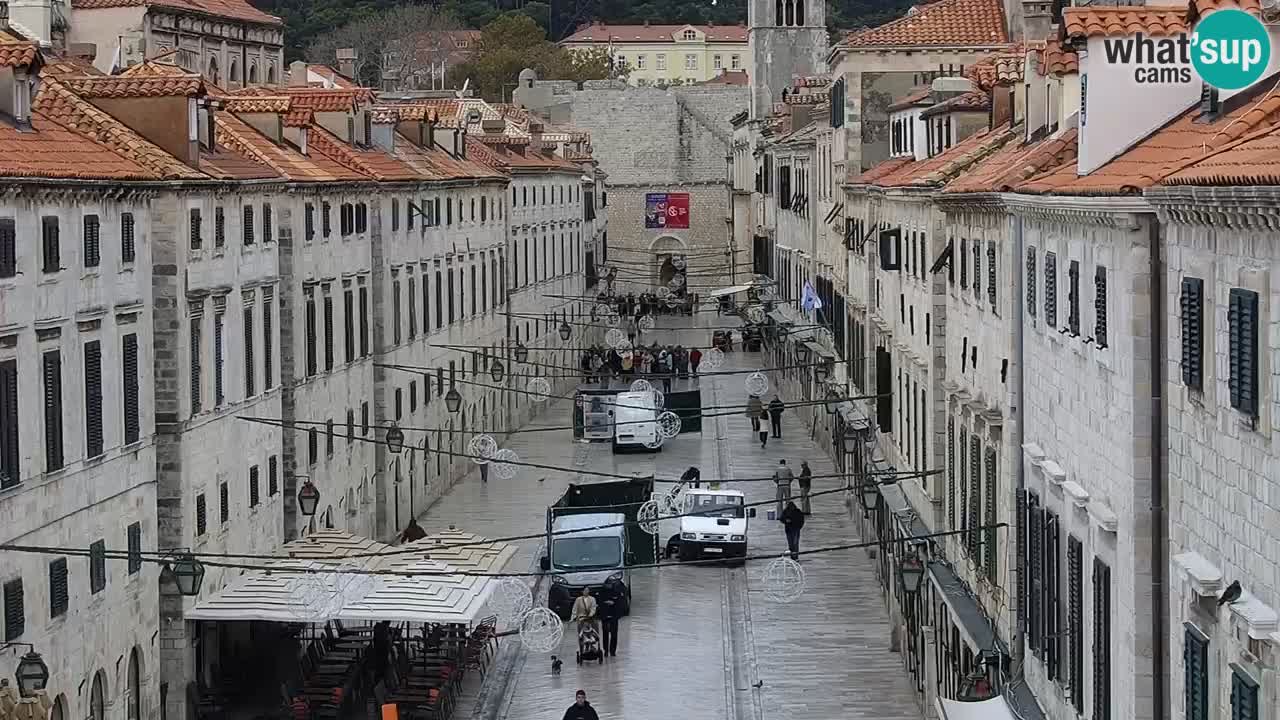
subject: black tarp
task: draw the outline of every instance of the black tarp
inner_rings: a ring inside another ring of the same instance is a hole
[[[548,545],[552,526],[556,517],[562,515],[596,513],[623,513],[628,521],[634,523],[637,519],[640,505],[650,499],[654,486],[653,477],[579,484],[571,483],[561,497],[548,508],[547,519]],[[657,556],[656,536],[648,534],[640,526],[632,524],[627,527],[628,541],[633,557],[633,564],[646,564],[656,562]]]

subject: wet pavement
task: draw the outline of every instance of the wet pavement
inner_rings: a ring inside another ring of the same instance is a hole
[[[838,718],[915,719],[921,715],[899,656],[888,651],[889,627],[873,567],[863,550],[850,550],[802,557],[808,587],[797,601],[780,605],[764,597],[761,579],[766,562],[753,562],[742,568],[673,565],[633,572],[632,614],[621,622],[618,657],[578,667],[573,660],[577,639],[569,627],[556,656],[567,658],[560,676],[551,674],[550,654],[523,652],[515,635],[503,639],[503,649],[485,686],[470,681],[455,717],[465,719],[558,720],[581,687],[603,719],[692,718],[699,720],[825,720]],[[741,412],[704,421],[702,433],[689,433],[667,442],[660,453],[613,455],[609,443],[574,443],[570,430],[515,434],[505,443],[525,460],[601,472],[678,477],[690,464],[701,467],[703,479],[768,476],[781,456],[798,469],[800,460],[808,459],[816,476],[833,473],[831,461],[809,440],[798,411],[784,414],[783,438],[762,449]],[[514,480],[481,482],[477,472],[463,479],[419,520],[428,532],[451,525],[489,537],[537,533],[545,529],[545,507],[558,499],[577,472],[523,468]],[[816,498],[802,535],[802,548],[856,542],[858,530],[839,494]],[[703,406],[745,404],[743,374],[703,379]],[[785,551],[781,523],[768,520],[763,506],[748,530],[752,553]],[[660,339],[705,346],[711,330],[687,329],[691,320],[664,319]],[[526,429],[569,425],[570,403],[552,403]],[[533,567],[542,542],[526,540],[509,568],[522,571]],[[744,491],[749,502],[773,497],[772,482],[727,483]],[[757,353],[729,353],[726,369],[760,367],[762,360]],[[815,492],[839,486],[838,479],[815,480]],[[703,327],[722,322],[713,313],[696,316]],[[546,589],[540,586],[534,602],[546,603]]]

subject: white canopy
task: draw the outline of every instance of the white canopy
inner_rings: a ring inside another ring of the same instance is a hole
[[[717,298],[723,296],[732,295],[749,290],[752,286],[750,285],[736,285],[715,290],[709,293],[709,297]]]
[[[1001,695],[988,700],[976,702],[964,702],[948,699],[938,698],[936,702],[939,716],[942,720],[1016,720],[1006,700]]]
[[[482,537],[455,530],[444,531],[404,546],[394,547],[337,530],[323,530],[283,547],[290,558],[263,562],[264,569],[247,572],[217,593],[197,603],[185,615],[190,620],[254,620],[280,622],[320,622],[331,619],[350,621],[380,621],[470,624],[481,616],[498,578],[459,574],[463,572],[500,573],[517,550],[514,544],[489,542]],[[316,571],[336,572],[341,566],[362,571],[400,571],[406,575],[374,575],[371,589],[361,597],[341,597],[326,609],[309,604],[303,585],[318,578],[328,578]]]

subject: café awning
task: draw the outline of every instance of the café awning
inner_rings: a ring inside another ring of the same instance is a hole
[[[710,297],[716,298],[724,296],[734,295],[751,289],[752,285],[735,285],[715,290],[709,293]]]
[[[198,602],[184,614],[191,620],[253,620],[279,622],[372,621],[470,624],[482,616],[498,579],[485,575],[502,572],[517,550],[514,544],[489,541],[483,537],[455,530],[436,533],[416,542],[396,547],[337,530],[323,530],[283,546],[288,557],[262,562],[262,569],[246,572],[216,593]],[[337,572],[340,566],[362,572],[374,571],[372,587],[363,597],[344,599],[324,610],[308,604],[303,586],[327,572]]]

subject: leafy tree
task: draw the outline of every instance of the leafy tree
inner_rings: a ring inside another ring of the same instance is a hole
[[[352,49],[356,51],[355,80],[365,86],[377,88],[424,88],[442,85],[443,78],[433,79],[457,52],[452,34],[464,27],[452,12],[425,5],[398,5],[362,16],[336,30],[320,36],[307,48],[306,55],[311,62],[333,65],[338,49]]]

